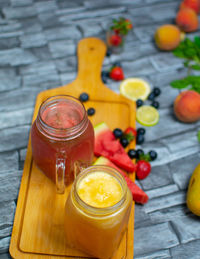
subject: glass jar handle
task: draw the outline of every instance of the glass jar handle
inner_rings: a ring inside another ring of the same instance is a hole
[[[56,192],[59,194],[64,194],[65,190],[65,165],[66,159],[64,155],[65,154],[59,153],[56,158]]]
[[[74,167],[74,180],[76,178],[81,171],[91,165],[87,162],[85,162],[77,160],[76,162],[75,160]]]

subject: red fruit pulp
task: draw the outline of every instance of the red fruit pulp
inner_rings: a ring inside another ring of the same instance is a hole
[[[95,128],[95,143],[94,152],[96,156],[103,156],[109,159],[118,166],[129,172],[134,172],[135,170],[135,165],[131,160],[118,140],[116,140],[114,135],[113,133],[104,122],[99,126],[103,125],[103,126],[99,132],[97,126]]]

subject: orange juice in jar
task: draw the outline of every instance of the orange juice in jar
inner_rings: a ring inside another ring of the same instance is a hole
[[[73,184],[65,206],[65,225],[66,241],[68,245],[98,258],[109,258],[114,254],[118,247],[128,224],[129,215],[131,210],[132,198],[131,194],[123,177],[116,169],[106,166],[98,166],[89,167],[80,173]]]

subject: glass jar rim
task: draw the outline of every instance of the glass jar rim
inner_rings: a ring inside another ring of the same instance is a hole
[[[87,115],[86,110],[83,104],[80,100],[73,96],[69,95],[57,95],[49,97],[41,103],[38,113],[38,120],[41,127],[45,132],[45,134],[53,136],[58,135],[63,135],[58,138],[63,138],[67,139],[73,137],[74,133],[76,135],[80,133],[87,125],[88,119]],[[58,128],[48,125],[42,118],[42,111],[51,106],[62,99],[65,100],[70,100],[79,105],[81,109],[83,116],[80,122],[77,124],[71,127],[67,128]]]
[[[73,193],[74,191],[74,196],[76,201],[82,209],[88,213],[98,215],[105,215],[110,214],[119,209],[124,202],[126,198],[127,192],[127,188],[128,190],[127,184],[124,178],[117,169],[114,168],[109,166],[103,165],[94,165],[89,167],[88,167],[81,172],[77,177],[74,182],[72,188]],[[83,200],[79,195],[77,191],[77,188],[80,181],[87,175],[96,172],[100,172],[104,172],[108,174],[113,176],[118,181],[122,188],[122,196],[120,200],[118,202],[111,206],[107,207],[95,207],[90,205]]]

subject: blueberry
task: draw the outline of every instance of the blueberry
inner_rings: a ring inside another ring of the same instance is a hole
[[[95,114],[95,109],[93,108],[88,108],[87,112],[88,116],[91,116]]]
[[[113,63],[113,66],[120,67],[122,67],[121,62],[119,61],[117,61]]]
[[[137,108],[141,107],[143,104],[144,103],[143,100],[139,99],[136,101],[136,104]]]
[[[122,137],[120,140],[121,145],[125,148],[126,147],[128,146],[129,142],[127,139]]]
[[[102,71],[101,74],[102,77],[107,77],[108,79],[109,75],[109,72],[107,71]]]
[[[138,128],[137,131],[137,135],[144,135],[146,131],[144,128]]]
[[[159,102],[157,101],[153,101],[151,105],[152,106],[157,109],[159,108]]]
[[[136,144],[140,145],[141,144],[144,142],[144,135],[140,134],[138,134],[136,138]]]
[[[128,156],[132,159],[137,158],[136,150],[132,149],[129,149],[128,154]]]
[[[160,88],[156,87],[153,89],[153,94],[154,92],[155,96],[159,96],[161,92]]]
[[[112,51],[108,49],[106,53],[106,56],[109,57],[111,56],[112,52]]]
[[[80,97],[79,95],[79,99],[81,102],[85,102],[89,100],[89,95],[88,94],[84,92],[85,93],[81,93]]]
[[[152,161],[156,159],[157,157],[157,152],[153,150],[152,150],[148,152],[150,156],[151,160]]]
[[[141,155],[144,155],[144,151],[141,149],[137,149],[136,152],[136,157],[139,159]]]
[[[153,101],[155,97],[155,96],[154,92],[151,92],[148,97],[148,100]]]
[[[123,131],[119,128],[115,128],[113,131],[115,138],[121,138],[123,134]]]
[[[102,76],[102,80],[104,84],[105,83],[106,85],[107,81],[107,77],[103,76],[105,77]]]

